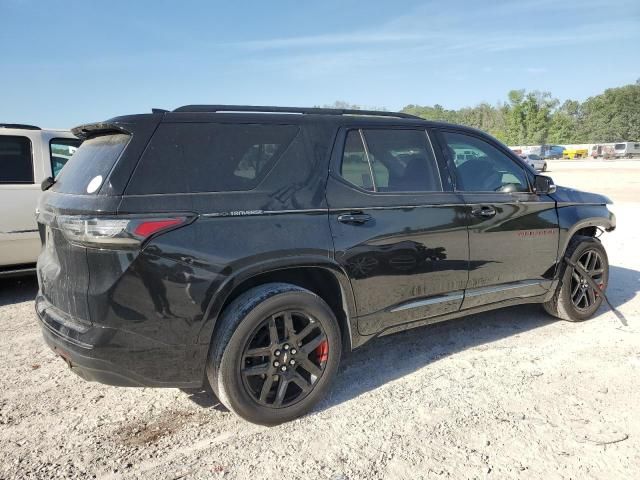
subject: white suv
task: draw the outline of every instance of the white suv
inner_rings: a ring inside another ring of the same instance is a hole
[[[35,264],[41,245],[35,218],[35,210],[41,190],[41,182],[47,178],[56,176],[81,142],[69,130],[47,130],[28,125],[10,124],[0,124],[0,277],[35,270]]]

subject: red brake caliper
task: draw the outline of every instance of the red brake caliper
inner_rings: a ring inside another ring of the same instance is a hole
[[[318,359],[321,363],[328,361],[329,349],[328,341],[324,339],[315,350],[316,355]]]

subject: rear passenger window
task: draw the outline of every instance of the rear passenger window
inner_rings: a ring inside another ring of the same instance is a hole
[[[188,193],[249,190],[256,187],[291,143],[298,132],[298,127],[289,125],[247,124],[178,123],[174,124],[160,124],[135,172],[127,192],[129,194]]]
[[[345,143],[340,173],[343,178],[353,184],[367,190],[373,190],[373,185],[371,171],[359,130],[351,130],[348,134]]]
[[[374,176],[374,180],[377,191],[384,192],[429,192],[442,191],[439,174],[430,144],[425,130],[392,130],[372,129],[363,131]]]
[[[0,184],[34,184],[34,179],[32,159],[31,141],[27,137],[17,136],[0,136]]]
[[[436,192],[443,191],[438,170],[430,143],[425,130],[379,129],[350,130],[347,137],[341,169],[341,176],[350,182],[365,189],[380,192]],[[364,138],[364,145],[361,138]]]

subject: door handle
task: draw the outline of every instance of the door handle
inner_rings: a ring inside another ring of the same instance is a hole
[[[488,218],[492,217],[496,215],[496,211],[493,207],[483,206],[484,207],[477,208],[472,210],[471,212],[473,216],[484,218]]]
[[[337,220],[342,223],[350,224],[361,225],[371,220],[373,218],[368,214],[360,212],[352,212],[350,213],[342,214],[337,217]]]

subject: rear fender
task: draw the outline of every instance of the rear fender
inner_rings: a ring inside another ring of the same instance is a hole
[[[200,345],[209,345],[218,318],[222,312],[223,307],[237,286],[253,277],[274,272],[297,268],[319,268],[329,272],[337,281],[341,290],[343,307],[346,317],[346,323],[348,330],[348,346],[357,344],[357,324],[355,300],[350,282],[346,274],[339,265],[326,257],[308,256],[275,260],[249,266],[233,273],[216,290],[210,293],[211,300],[205,312],[205,319],[197,340]]]

